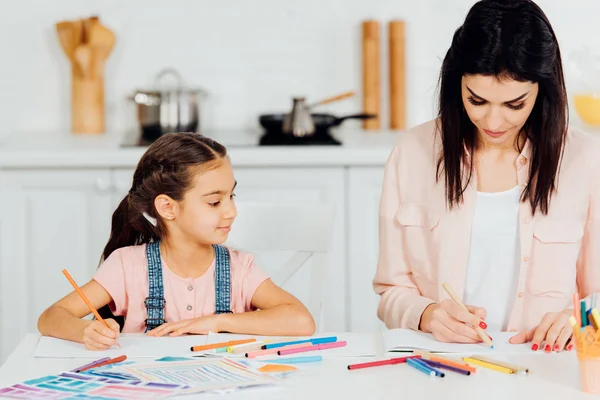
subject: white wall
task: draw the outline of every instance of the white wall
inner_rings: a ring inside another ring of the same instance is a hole
[[[106,66],[107,130],[121,132],[135,127],[135,109],[125,98],[135,88],[147,85],[161,68],[171,66],[178,68],[188,82],[205,88],[212,93],[203,110],[203,127],[208,128],[256,127],[256,116],[263,112],[287,110],[294,94],[306,95],[312,100],[352,89],[360,94],[354,99],[330,106],[328,110],[339,113],[359,112],[361,106],[360,20],[372,17],[381,21],[385,33],[385,22],[393,17],[407,20],[407,116],[409,126],[424,121],[434,116],[434,94],[440,62],[450,42],[453,31],[460,24],[473,0],[285,0],[126,0],[18,0],[1,0],[0,23],[0,135],[12,131],[46,131],[50,133],[69,130],[69,68],[54,31],[55,21],[98,14],[103,22],[117,33],[117,45]],[[554,25],[567,63],[572,51],[587,45],[600,51],[598,24],[600,0],[538,0]],[[383,85],[384,122],[387,126],[387,87]],[[387,56],[382,52],[385,73]],[[381,48],[386,49],[385,34]]]

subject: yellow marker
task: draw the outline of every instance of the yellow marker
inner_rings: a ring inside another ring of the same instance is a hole
[[[569,319],[570,322],[574,329],[575,328],[579,325],[578,324],[577,319],[573,316],[570,316]]]
[[[592,309],[591,313],[594,324],[596,329],[600,329],[600,312],[596,309]]]
[[[517,372],[513,369],[501,366],[491,363],[479,360],[472,358],[466,357],[462,359],[469,364],[473,364],[501,372],[509,374],[513,374]]]
[[[490,359],[490,358],[479,356],[473,356],[472,359],[473,359],[492,364],[502,367],[514,370],[517,373],[523,373],[525,374],[529,373],[529,369],[525,367],[518,366],[504,362],[499,361]]]
[[[256,350],[260,350],[261,346],[265,344],[273,342],[273,340],[269,339],[271,340],[266,340],[254,343],[236,345],[227,347],[227,352],[235,354],[241,353],[245,353]]]

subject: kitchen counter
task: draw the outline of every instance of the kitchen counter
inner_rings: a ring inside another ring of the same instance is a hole
[[[234,167],[296,167],[359,166],[383,166],[400,133],[393,131],[342,131],[335,134],[336,138],[342,142],[342,146],[257,146],[259,134],[255,132],[241,131],[222,131],[205,134],[226,145]],[[147,147],[129,145],[123,137],[108,134],[96,136],[65,134],[41,134],[14,134],[0,142],[0,168],[54,168],[77,167],[82,168],[123,167],[135,167]]]

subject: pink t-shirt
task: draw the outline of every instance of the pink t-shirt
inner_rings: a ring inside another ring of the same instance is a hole
[[[146,253],[146,244],[121,248],[113,252],[102,264],[93,277],[109,293],[113,300],[110,307],[115,316],[125,316],[124,333],[144,333],[147,314],[144,302],[149,293]],[[170,323],[215,314],[215,263],[214,259],[207,271],[198,278],[182,278],[171,271],[161,257],[162,264],[165,305],[165,320]],[[231,312],[239,313],[253,310],[251,302],[256,289],[268,278],[254,263],[254,258],[251,254],[230,249],[231,289]]]

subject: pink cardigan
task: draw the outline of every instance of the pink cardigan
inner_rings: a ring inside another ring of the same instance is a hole
[[[464,203],[450,212],[446,208],[443,177],[436,183],[436,164],[441,145],[434,120],[416,127],[401,135],[387,162],[379,211],[379,260],[373,283],[375,292],[380,295],[378,315],[388,328],[408,328],[417,330],[422,312],[429,304],[449,298],[440,285],[447,281],[461,297],[463,292],[470,242],[470,232],[476,200],[477,177],[474,176],[464,195]],[[545,217],[539,210],[533,218],[529,202],[520,204],[520,237],[521,259],[517,293],[508,326],[509,332],[532,328],[539,324],[544,314],[573,307],[572,296],[577,290],[582,298],[593,292],[600,292],[600,141],[589,135],[570,129],[559,174],[558,189],[551,201],[549,213]],[[519,185],[527,185],[531,148],[528,142],[516,162]]]

